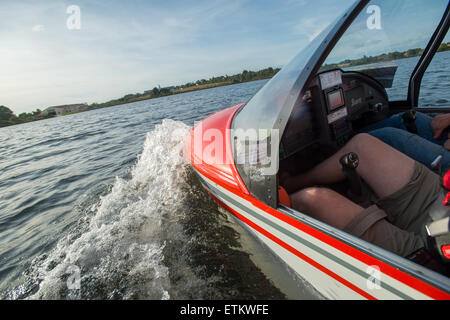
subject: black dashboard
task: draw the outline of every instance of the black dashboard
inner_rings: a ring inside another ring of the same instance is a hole
[[[339,69],[320,73],[315,76],[309,87],[298,100],[289,120],[281,141],[280,150],[280,161],[303,150],[312,144],[326,145],[337,150],[366,125],[388,117],[389,110],[387,93],[382,85],[375,79],[363,73],[352,71],[345,72]]]

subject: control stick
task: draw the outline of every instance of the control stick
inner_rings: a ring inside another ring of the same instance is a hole
[[[350,185],[350,192],[349,196],[352,198],[356,198],[357,201],[364,204],[368,204],[368,194],[359,175],[356,170],[359,164],[359,158],[357,154],[352,152],[346,154],[340,158],[340,162],[341,168],[344,174],[349,181]]]

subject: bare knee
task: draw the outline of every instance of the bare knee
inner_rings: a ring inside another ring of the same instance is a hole
[[[329,194],[329,190],[325,188],[317,187],[309,187],[311,188],[306,188],[299,191],[291,195],[292,207],[300,211],[305,211],[305,213],[309,213],[316,207],[321,204],[325,202]]]
[[[341,229],[352,220],[355,215],[360,212],[363,208],[341,195],[328,188],[313,187],[299,191],[291,196],[292,203],[292,207],[297,210],[332,226]]]
[[[346,148],[352,150],[347,150],[354,152],[358,154],[369,148],[374,144],[381,142],[381,141],[367,133],[360,133],[356,135],[347,143]]]

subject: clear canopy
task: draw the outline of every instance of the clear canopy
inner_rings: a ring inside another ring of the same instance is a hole
[[[233,119],[232,128],[232,147],[237,168],[244,182],[251,194],[269,205],[276,206],[277,196],[276,174],[278,169],[279,142],[283,131],[296,104],[302,103],[301,92],[320,58],[328,46],[330,41],[343,25],[350,12],[354,11],[362,1],[355,3],[345,15],[329,25],[287,65],[272,78],[238,113]]]
[[[346,31],[326,59],[320,70],[340,68],[345,71],[353,70],[366,73],[380,81],[386,88],[390,101],[400,100],[404,102],[407,98],[409,79],[418,61],[439,23],[448,4],[448,0],[434,0],[430,1],[416,0],[398,0],[394,1],[380,0],[372,0],[361,12]],[[396,71],[387,82],[387,74],[374,75],[376,69],[380,70],[392,66],[396,68],[389,68]]]
[[[355,2],[344,15],[332,23],[324,30],[288,64],[259,91],[236,115],[233,120],[231,133],[233,154],[238,171],[250,193],[265,203],[274,207],[277,205],[277,187],[276,176],[277,172],[280,140],[294,108],[300,107],[303,102],[303,90],[321,66],[323,70],[327,68],[360,68],[363,64],[372,73],[370,63],[379,62],[403,65],[393,60],[410,58],[421,53],[439,23],[448,1],[444,0],[423,1],[419,0],[377,0],[373,1],[361,0]],[[390,98],[406,98],[406,90],[399,91],[398,85],[407,88],[410,71],[398,70],[392,90],[388,91]],[[334,47],[322,65],[326,53],[329,53],[332,46]],[[385,87],[388,88],[393,84],[387,80]]]

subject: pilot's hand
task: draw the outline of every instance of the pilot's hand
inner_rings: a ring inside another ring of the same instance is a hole
[[[450,134],[449,132],[448,138],[444,144],[443,146],[445,149],[450,151]]]
[[[450,114],[442,114],[434,117],[430,124],[435,139],[437,139],[441,137],[443,131],[448,127],[450,126]],[[447,144],[448,140],[446,143]]]

